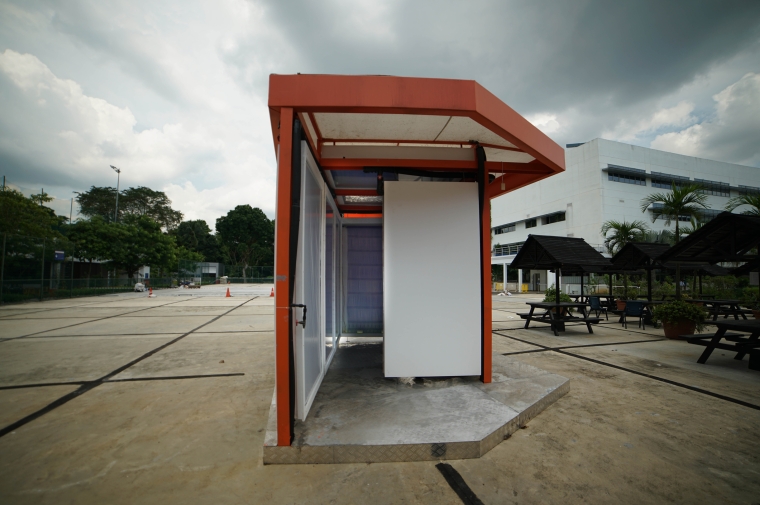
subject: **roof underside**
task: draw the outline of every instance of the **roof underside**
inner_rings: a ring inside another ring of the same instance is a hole
[[[561,268],[564,273],[580,273],[605,271],[611,267],[611,262],[592,247],[581,238],[530,235],[510,265],[516,268],[549,269]]]
[[[661,255],[671,247],[667,244],[645,243],[628,243],[619,251],[615,254],[611,260],[613,266],[616,270],[625,271],[635,271],[647,267],[648,262],[654,262]]]
[[[366,170],[388,170],[385,180],[440,180],[440,173],[446,171],[460,175],[445,180],[473,180],[477,169],[475,146],[482,145],[486,155],[486,168],[496,181],[488,185],[487,193],[490,199],[564,170],[564,151],[526,120],[474,81],[370,76],[299,75],[270,75],[269,104],[276,150],[278,142],[280,109],[291,106],[301,122],[310,147],[342,211],[381,212],[382,196],[377,193],[377,175]]]
[[[741,215],[723,212],[701,228],[684,239],[662,255],[661,260],[669,262],[699,262],[710,263],[740,261],[749,261],[757,257],[756,249],[760,244],[760,216]]]

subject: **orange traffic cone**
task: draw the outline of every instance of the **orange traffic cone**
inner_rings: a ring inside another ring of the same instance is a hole
[[[270,294],[270,297],[274,297],[275,296],[273,287]]]
[[[155,297],[155,294],[154,296],[152,288],[153,287],[149,288],[149,292],[148,297]]]
[[[230,289],[228,286],[225,297],[232,297],[231,292],[230,294]]]

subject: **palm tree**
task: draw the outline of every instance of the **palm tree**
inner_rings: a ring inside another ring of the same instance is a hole
[[[673,182],[670,193],[654,193],[641,200],[641,209],[644,213],[652,205],[652,223],[659,217],[665,218],[665,223],[668,227],[671,221],[675,220],[675,243],[680,242],[680,232],[679,221],[682,216],[687,216],[691,219],[698,220],[702,210],[708,208],[706,202],[708,197],[704,192],[702,186],[697,184],[689,184],[679,187]],[[680,269],[680,264],[676,264],[676,299],[681,300]]]
[[[699,184],[690,184],[678,187],[673,183],[670,193],[654,193],[641,200],[641,211],[646,212],[652,205],[652,222],[662,216],[665,220],[666,227],[670,225],[671,221],[675,221],[675,243],[680,242],[680,235],[679,218],[685,216],[690,218],[699,219],[701,211],[708,208],[706,203],[708,198]]]
[[[760,216],[760,194],[744,194],[730,199],[724,209],[729,212],[733,212],[738,207],[745,205],[753,207],[741,213],[746,214]]]
[[[649,243],[665,244],[672,245],[674,242],[674,233],[668,230],[664,230],[658,231],[650,230],[642,235],[641,241]]]
[[[648,231],[647,225],[642,221],[633,221],[633,222],[609,220],[604,222],[601,228],[601,233],[604,237],[604,242],[609,253],[613,255],[628,243],[632,242],[641,241]],[[623,277],[624,283],[624,296],[627,300],[628,277],[625,273]]]
[[[614,254],[629,242],[641,241],[645,235],[649,230],[645,222],[641,221],[636,221],[628,222],[624,220],[622,221],[608,220],[602,224],[601,233],[604,237],[604,242],[610,254]],[[612,230],[612,234],[608,233]]]

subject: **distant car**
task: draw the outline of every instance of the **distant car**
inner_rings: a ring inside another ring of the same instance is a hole
[[[139,282],[135,284],[134,289],[135,292],[144,292],[146,289],[145,285],[143,283],[139,283]]]

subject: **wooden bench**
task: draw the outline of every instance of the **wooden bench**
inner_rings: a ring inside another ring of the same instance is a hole
[[[752,370],[760,371],[760,349],[751,349],[749,352],[749,369]]]
[[[734,358],[736,360],[742,360],[745,355],[753,349],[760,348],[760,341],[756,340],[750,340],[749,336],[738,334],[731,334],[725,333],[722,338],[734,343],[735,344],[717,343],[713,343],[712,340],[715,335],[708,335],[690,336],[693,338],[689,339],[687,343],[699,345],[709,348],[710,352],[715,349],[725,350],[737,353]],[[698,363],[705,363],[709,354],[703,355],[698,361]]]
[[[714,337],[714,334],[693,334],[691,335],[679,335],[678,339],[688,341],[691,343],[695,343],[700,344],[697,342],[692,342],[692,340],[711,339]],[[742,335],[737,333],[726,333],[722,338],[729,339],[735,337],[742,337]]]

